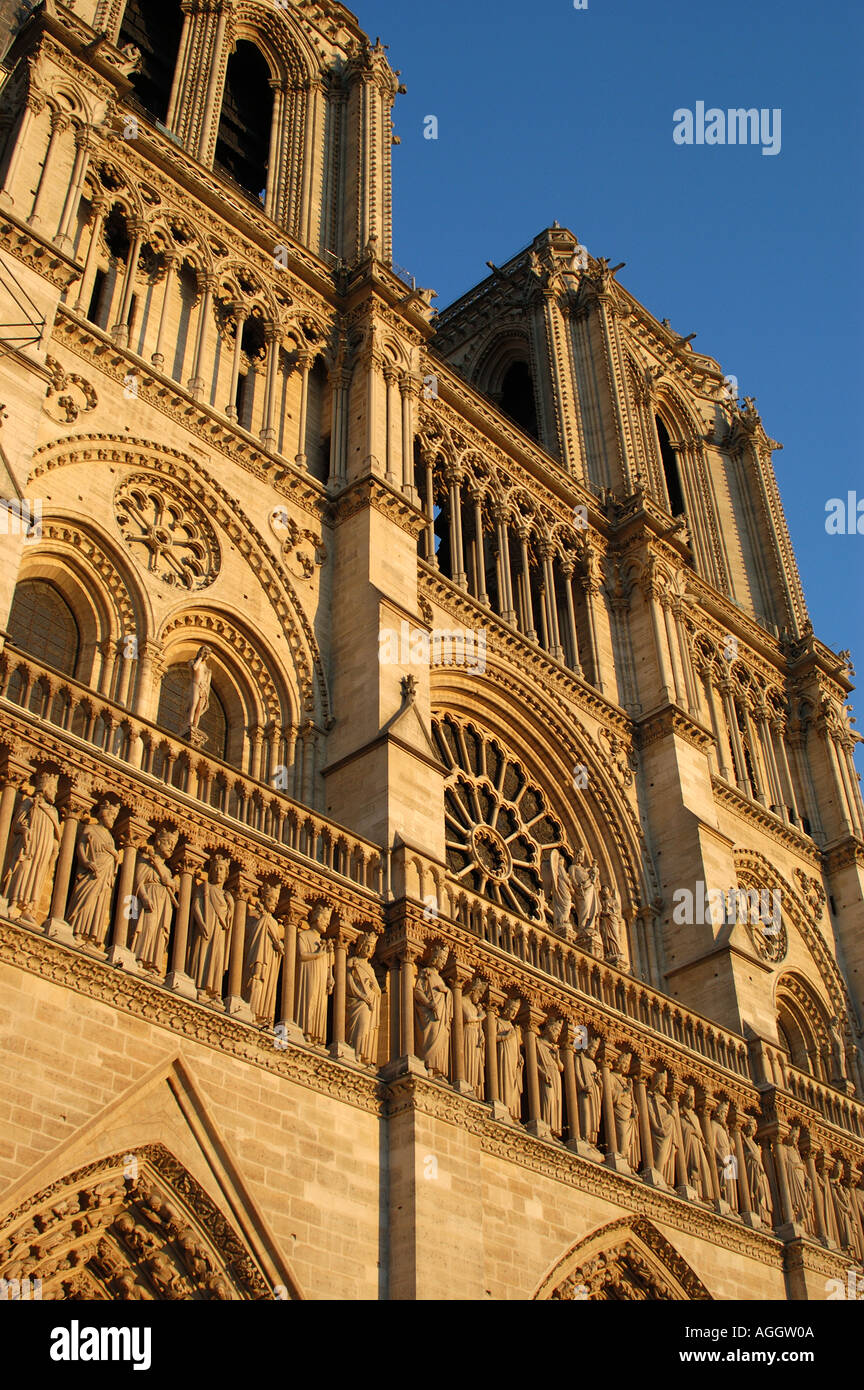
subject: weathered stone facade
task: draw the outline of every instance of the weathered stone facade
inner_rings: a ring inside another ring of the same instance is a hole
[[[822,1299],[864,1261],[864,814],[853,759],[849,663],[817,641],[809,621],[773,472],[771,441],[751,401],[735,401],[720,366],[652,317],[567,230],[554,226],[441,315],[392,268],[390,156],[398,72],[333,0],[189,0],[175,9],[134,0],[53,1],[15,14],[0,106],[0,402],[4,516],[0,578],[0,1033],[0,1280],[39,1279],[45,1299]]]

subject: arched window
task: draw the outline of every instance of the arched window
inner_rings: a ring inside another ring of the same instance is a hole
[[[675,516],[685,515],[685,505],[677,455],[671,443],[668,431],[662,419],[658,415],[655,419],[670,511]]]
[[[120,48],[131,43],[141,51],[141,68],[132,77],[135,93],[142,106],[158,121],[164,123],[167,117],[183,26],[183,13],[180,4],[173,0],[167,5],[164,0],[128,0],[118,42]]]
[[[215,155],[216,163],[245,190],[263,202],[266,193],[273,107],[270,70],[262,54],[252,42],[240,40],[228,61],[222,109]]]
[[[188,730],[189,716],[189,700],[191,684],[190,672],[186,663],[169,668],[162,681],[157,719],[157,725],[182,738]],[[224,706],[215,689],[211,686],[208,708],[200,720],[199,729],[206,736],[205,753],[223,760],[227,758],[228,724]]]
[[[22,581],[17,586],[8,623],[9,639],[12,644],[53,669],[70,676],[75,675],[80,643],[78,626],[71,609],[59,592],[45,580]]]
[[[530,369],[525,361],[516,361],[511,364],[503,377],[500,393],[500,410],[508,416],[526,433],[536,439],[539,437],[537,415],[533,381]]]

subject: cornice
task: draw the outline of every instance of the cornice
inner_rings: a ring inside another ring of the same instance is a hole
[[[482,1103],[453,1093],[435,1081],[408,1075],[389,1082],[386,1112],[389,1118],[416,1111],[478,1136],[483,1152],[632,1211],[638,1211],[667,1226],[776,1268],[782,1264],[784,1244],[772,1233],[749,1230],[731,1218],[722,1217],[674,1195],[651,1188],[636,1177],[631,1178],[571,1153],[562,1143],[529,1135],[524,1129],[491,1120]]]
[[[74,948],[70,948],[4,920],[0,924],[0,958],[7,964],[145,1021],[183,1038],[375,1115],[382,1115],[385,1095],[383,1085],[365,1069],[332,1061],[323,1051],[289,1044],[275,1048],[270,1033],[184,998],[167,988],[129,974]]]
[[[425,514],[402,494],[374,475],[368,474],[345,487],[329,508],[330,524],[337,526],[349,518],[367,509],[374,510],[396,524],[415,541],[427,525]]]
[[[662,739],[673,735],[682,739],[702,753],[707,753],[712,747],[714,742],[713,737],[705,727],[698,723],[688,714],[676,705],[668,705],[661,709],[635,719],[637,743],[643,749]]]
[[[770,837],[790,850],[816,870],[820,870],[823,863],[823,854],[806,835],[786,823],[779,820],[757,803],[752,802],[738,790],[713,773],[711,781],[716,800],[750,826],[756,826]]]
[[[45,279],[62,293],[80,277],[81,268],[75,261],[58,250],[56,246],[22,223],[8,210],[3,210],[0,220],[0,241],[5,252]]]

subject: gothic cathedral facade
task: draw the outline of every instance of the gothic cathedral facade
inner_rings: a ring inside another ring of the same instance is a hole
[[[864,1260],[864,824],[848,708],[851,668],[813,633],[775,480],[770,439],[751,400],[737,401],[720,365],[656,319],[571,232],[556,224],[440,314],[392,262],[391,151],[399,74],[336,0],[50,0],[4,8],[0,153],[0,1000],[0,1281],[38,1281],[43,1299],[826,1299]]]

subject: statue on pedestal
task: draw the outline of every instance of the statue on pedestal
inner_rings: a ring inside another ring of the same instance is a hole
[[[440,974],[448,958],[448,949],[440,944],[433,947],[429,963],[420,969],[414,991],[415,1038],[418,1054],[432,1073],[447,1076],[449,1069],[449,1049],[453,1007],[451,992]]]
[[[324,938],[333,911],[325,902],[319,901],[312,907],[307,925],[299,930],[297,939],[298,959],[297,975],[298,983],[297,1006],[297,1023],[309,1042],[320,1045],[326,1045],[327,1000],[334,987],[332,943]]]
[[[602,1081],[599,1069],[595,1060],[600,1042],[599,1037],[593,1037],[587,1049],[575,1049],[574,1054],[574,1066],[578,1101],[579,1121],[579,1131],[582,1139],[596,1148],[598,1139],[602,1108]]]
[[[191,973],[196,982],[199,992],[212,1000],[222,998],[223,980],[228,960],[228,953],[234,908],[234,898],[223,888],[231,868],[226,855],[216,854],[211,860],[207,882],[198,886],[193,898],[192,914],[194,941],[191,962]]]
[[[346,989],[346,1030],[348,1042],[359,1059],[367,1065],[374,1065],[377,1059],[377,1049],[381,1002],[381,989],[371,960],[377,944],[377,935],[373,932],[368,932],[358,938],[352,955],[347,962]]]
[[[598,866],[589,859],[584,848],[580,848],[570,872],[577,920],[577,941],[581,948],[588,951],[592,954],[596,954],[598,939],[597,922],[599,910],[598,883]]]
[[[101,797],[96,809],[96,820],[83,828],[77,847],[77,857],[80,869],[74,883],[66,914],[66,918],[76,937],[96,946],[104,945],[110,922],[112,893],[118,865],[123,853],[116,847],[112,832],[119,810],[118,803],[108,797]]]
[[[284,950],[284,928],[275,916],[281,894],[280,885],[265,881],[260,885],[258,910],[249,915],[244,967],[245,981],[245,994],[253,1015],[260,1023],[271,1024],[274,1018],[277,986]]]
[[[191,675],[191,684],[188,714],[188,733],[198,733],[200,721],[209,706],[212,675],[210,664],[211,649],[205,644],[200,647],[195,657],[189,664]]]
[[[522,1002],[517,996],[509,996],[504,1002],[497,1023],[497,1052],[499,1087],[502,1102],[507,1108],[512,1118],[518,1122],[521,1118],[521,1097],[523,1089],[524,1063],[521,1047],[521,1030],[515,1019]]]
[[[131,947],[133,953],[141,966],[156,973],[164,973],[167,965],[167,948],[173,912],[177,905],[177,879],[167,862],[176,847],[178,832],[164,825],[155,832],[152,845],[145,846],[139,853],[135,874],[133,892],[138,915]]]
[[[546,1022],[537,1040],[537,1055],[540,1097],[540,1117],[556,1135],[560,1136],[562,1129],[562,1089],[561,1076],[563,1065],[560,1049],[560,1039],[563,1023],[559,1016],[551,1016]]]
[[[799,1148],[800,1122],[794,1121],[788,1134],[783,1141],[783,1153],[781,1161],[785,1159],[787,1182],[794,1221],[806,1229],[810,1229],[812,1209],[812,1184]]]
[[[751,1209],[765,1226],[771,1227],[772,1223],[770,1185],[765,1171],[761,1147],[755,1137],[756,1129],[756,1121],[752,1116],[748,1116],[743,1120],[741,1131],[746,1173],[746,1177]]]
[[[674,1112],[666,1096],[668,1074],[662,1068],[653,1074],[647,1088],[647,1105],[653,1152],[653,1166],[670,1188],[675,1186],[676,1137]]]
[[[478,1098],[482,1098],[484,1094],[485,1062],[485,1034],[484,1030],[485,1012],[480,1005],[480,1001],[486,988],[486,981],[480,976],[475,976],[462,996],[463,1025],[464,1069],[465,1080],[473,1089]]]
[[[54,867],[61,836],[59,818],[54,804],[58,789],[58,773],[43,769],[35,775],[33,795],[23,800],[13,821],[12,830],[13,847],[11,864],[6,877],[3,896],[8,900],[10,917],[17,917],[29,924],[36,925],[35,916]]]
[[[622,934],[622,923],[619,898],[614,888],[604,885],[600,891],[599,926],[604,957],[611,965],[620,965],[624,959],[621,942]]]
[[[616,1131],[615,1142],[618,1152],[629,1164],[634,1173],[639,1171],[639,1136],[632,1082],[629,1072],[633,1054],[622,1052],[617,1058],[610,1074],[612,1101]]]
[[[681,1126],[684,1164],[688,1186],[693,1188],[700,1200],[710,1203],[713,1199],[713,1189],[702,1130],[695,1109],[695,1091],[692,1085],[687,1087],[681,1100],[679,1109]]]

